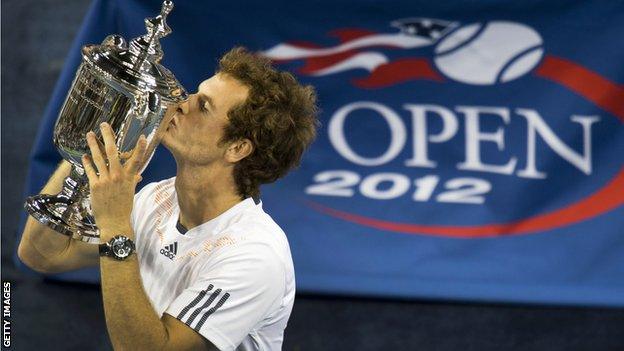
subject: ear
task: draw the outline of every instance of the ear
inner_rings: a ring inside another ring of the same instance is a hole
[[[248,156],[253,152],[254,148],[252,142],[248,139],[241,139],[231,143],[228,147],[226,151],[225,156],[226,161],[231,163],[235,163],[243,159]]]

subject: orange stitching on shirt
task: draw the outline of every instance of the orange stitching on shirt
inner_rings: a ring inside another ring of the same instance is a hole
[[[227,246],[236,244],[242,238],[236,239],[233,238],[229,236],[222,236],[216,240],[208,239],[202,243],[202,248],[199,252],[194,250],[190,250],[184,255],[177,256],[175,260],[183,259],[189,257],[195,257],[202,253],[206,253],[210,254],[213,250]]]
[[[157,216],[155,222],[156,232],[158,236],[160,241],[160,246],[164,241],[164,235],[160,227],[165,212],[169,218],[173,212],[173,203],[170,198],[171,192],[166,191],[171,190],[171,186],[167,187],[166,184],[161,183],[156,186],[155,191],[156,193],[154,199],[157,206],[156,212]]]

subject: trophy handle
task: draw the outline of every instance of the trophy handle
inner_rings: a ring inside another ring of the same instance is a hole
[[[99,244],[99,231],[95,223],[89,203],[89,193],[87,177],[83,169],[76,164],[72,163],[72,168],[69,176],[64,179],[62,191],[55,195],[41,194],[29,197],[25,204],[25,208],[29,214],[41,223],[60,233],[71,237],[75,239],[94,244]]]

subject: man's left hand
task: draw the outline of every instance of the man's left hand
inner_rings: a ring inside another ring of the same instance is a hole
[[[85,154],[82,158],[83,166],[89,181],[91,206],[97,225],[100,229],[100,238],[102,242],[108,241],[117,232],[122,232],[131,227],[130,220],[136,186],[141,179],[139,172],[141,163],[147,146],[146,136],[141,135],[131,155],[122,166],[115,142],[114,132],[108,123],[101,123],[100,128],[104,143],[104,151],[106,155],[103,155],[94,131],[87,133],[86,137],[91,153],[91,157]]]

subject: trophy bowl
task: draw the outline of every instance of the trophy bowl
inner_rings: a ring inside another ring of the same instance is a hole
[[[102,144],[102,138],[99,126],[102,122],[108,122],[114,131],[116,145],[122,156],[130,154],[142,134],[146,136],[148,144],[141,170],[147,166],[166,128],[168,122],[182,102],[187,99],[187,93],[172,73],[160,64],[163,54],[159,39],[172,32],[166,22],[166,17],[173,7],[172,1],[164,1],[160,15],[145,20],[147,34],[132,40],[129,44],[120,35],[108,35],[100,45],[87,45],[82,48],[82,60],[54,127],[53,142],[62,157],[73,165],[70,174],[64,181],[61,192],[55,195],[41,194],[29,197],[24,206],[31,216],[54,230],[78,240],[95,244],[99,243],[99,232],[90,209],[88,180],[81,163],[81,156],[90,152],[86,139],[86,133],[93,130]]]

